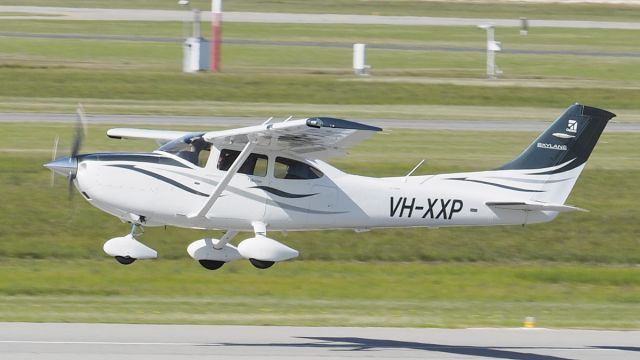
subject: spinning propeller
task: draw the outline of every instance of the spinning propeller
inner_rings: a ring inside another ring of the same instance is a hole
[[[55,179],[55,173],[67,177],[68,177],[68,191],[69,201],[73,198],[74,193],[73,188],[73,180],[75,179],[77,172],[78,161],[77,157],[81,148],[83,140],[87,133],[86,118],[81,104],[79,104],[76,111],[77,115],[76,119],[75,132],[70,154],[70,156],[57,159],[56,158],[60,141],[58,136],[54,142],[54,146],[52,152],[52,161],[44,165],[46,167],[52,171],[51,182],[51,186],[53,186]]]

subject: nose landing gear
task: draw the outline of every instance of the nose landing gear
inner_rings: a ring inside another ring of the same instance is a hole
[[[142,235],[144,231],[141,225],[134,223],[130,233],[123,237],[119,237],[111,239],[104,244],[103,249],[108,255],[112,256],[121,264],[128,265],[139,259],[154,259],[158,256],[156,251],[138,241],[135,237]]]

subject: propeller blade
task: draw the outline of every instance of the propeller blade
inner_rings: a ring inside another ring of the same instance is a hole
[[[77,115],[77,119],[73,144],[71,150],[71,157],[76,157],[80,151],[83,140],[87,132],[87,125],[86,119],[82,105],[78,103],[77,112],[76,110]]]
[[[52,151],[52,161],[55,161],[57,157],[57,155],[59,144],[59,136],[56,136],[55,140],[54,141],[54,145]],[[55,183],[55,171],[51,170],[50,185],[50,187],[53,187]]]

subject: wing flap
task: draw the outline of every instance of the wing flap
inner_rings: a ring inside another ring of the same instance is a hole
[[[485,204],[490,207],[494,208],[511,210],[532,211],[547,211],[568,212],[577,211],[588,212],[588,210],[568,205],[562,204],[554,204],[550,203],[538,202],[526,201],[528,202],[486,202]]]

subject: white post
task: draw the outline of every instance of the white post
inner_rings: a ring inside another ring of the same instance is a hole
[[[491,26],[487,28],[487,76],[490,78],[496,78],[495,67],[495,53],[493,49],[492,50],[492,45],[495,41],[495,33],[494,28],[495,27]]]
[[[366,44],[358,43],[353,45],[353,68],[354,74],[359,75],[366,75],[367,73],[368,67],[365,63],[366,59]]]
[[[486,30],[487,36],[487,45],[486,70],[488,78],[493,79],[497,78],[497,75],[501,73],[497,67],[495,63],[495,52],[501,51],[501,43],[495,40],[495,27],[491,24],[487,24],[478,26],[478,27]]]

